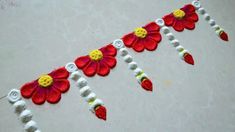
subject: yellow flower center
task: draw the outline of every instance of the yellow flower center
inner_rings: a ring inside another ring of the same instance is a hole
[[[103,55],[101,51],[97,49],[96,50],[92,50],[89,54],[90,59],[96,61],[98,61],[102,59],[103,57]]]
[[[180,19],[181,19],[185,16],[185,12],[182,10],[178,9],[174,11],[173,14],[175,18]]]
[[[147,33],[146,29],[142,28],[143,27],[139,27],[135,29],[134,33],[137,37],[141,38],[145,38],[147,34]]]
[[[41,75],[39,79],[38,78],[38,82],[41,87],[46,87],[44,88],[51,86],[53,83],[53,78],[51,76],[47,75]]]

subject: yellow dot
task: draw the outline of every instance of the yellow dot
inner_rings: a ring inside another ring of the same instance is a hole
[[[39,79],[38,78],[38,82],[40,86],[45,88],[51,86],[53,83],[53,78],[51,76],[47,75],[41,75]]]
[[[147,30],[141,27],[139,27],[135,29],[134,33],[137,37],[141,38],[145,38],[147,34]]]
[[[101,51],[97,49],[96,50],[92,50],[89,54],[90,59],[96,61],[98,61],[102,59],[103,57],[103,55]]]
[[[178,9],[174,11],[173,10],[173,14],[175,18],[180,19],[184,18],[185,14],[186,13],[182,10]]]

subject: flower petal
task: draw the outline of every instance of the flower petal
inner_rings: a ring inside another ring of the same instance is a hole
[[[105,62],[101,60],[99,63],[98,67],[97,68],[97,72],[98,70],[97,74],[101,76],[105,76],[109,74],[110,70],[110,69]]]
[[[195,13],[193,13],[189,15],[186,17],[186,19],[191,21],[196,22],[198,21],[198,15]]]
[[[138,39],[133,46],[133,48],[136,52],[140,52],[144,51],[144,46],[143,39]]]
[[[154,51],[157,47],[158,46],[157,42],[151,39],[152,38],[147,38],[144,40],[144,44],[145,48],[146,49],[150,51]]]
[[[130,47],[132,46],[137,38],[134,34],[135,33],[130,33],[124,36],[123,37],[122,39],[125,45],[125,46]]]
[[[102,52],[104,56],[116,56],[117,52],[116,48],[111,44],[108,45],[100,49]]]
[[[52,85],[52,88],[48,89],[47,90],[47,98],[46,96],[47,102],[54,104],[60,101],[61,97],[61,95],[60,91],[55,88],[54,89]]]
[[[158,32],[153,32],[155,33],[151,33],[146,37],[149,37],[157,42],[160,42],[162,38],[160,33]]]
[[[53,83],[53,87],[54,87],[59,90],[60,90],[60,92],[64,93],[68,91],[70,87],[70,83],[69,82],[67,79],[55,79]]]
[[[46,99],[46,89],[41,88],[37,87],[37,91],[35,91],[32,97],[32,101],[36,104],[40,105],[44,103]]]
[[[93,61],[91,61],[87,66],[83,68],[83,70],[84,74],[90,77],[95,75],[97,71],[97,62]]]
[[[63,67],[59,68],[55,70],[48,74],[51,76],[52,76],[53,79],[67,79],[69,75],[68,71]]]
[[[195,23],[193,21],[189,21],[185,20],[183,23],[186,29],[193,30],[195,27]]]
[[[75,60],[75,62],[76,66],[80,69],[84,68],[91,60],[89,57],[90,56],[83,56],[78,58]]]
[[[102,61],[106,64],[107,64],[107,66],[111,67],[109,68],[114,68],[115,67],[117,62],[115,58],[110,56],[106,56],[105,58],[104,56]]]
[[[21,95],[25,98],[30,98],[33,94],[36,88],[37,84],[37,82],[36,81],[32,81],[32,82],[27,83],[22,86],[20,90],[21,91]]]
[[[163,19],[165,23],[166,26],[172,26],[174,23],[175,19],[173,15],[172,16],[172,12],[171,14],[164,16]]]
[[[186,14],[190,14],[194,12],[195,12],[195,7],[191,4],[187,4],[189,5],[186,5],[182,8],[181,8]]]
[[[160,27],[154,22],[152,22],[148,24],[143,27],[144,28],[149,32],[150,31],[159,31],[160,29]]]
[[[176,20],[173,26],[173,27],[176,31],[180,32],[184,30],[184,26],[182,21],[180,20]]]

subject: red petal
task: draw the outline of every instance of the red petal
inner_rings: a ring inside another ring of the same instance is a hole
[[[89,56],[83,56],[78,58],[75,60],[75,62],[76,66],[80,69],[84,68],[91,60],[90,60]]]
[[[97,117],[101,119],[106,120],[106,108],[103,106],[97,106],[95,110],[95,113]]]
[[[134,34],[135,33],[132,33],[128,34],[124,36],[123,37],[122,39],[125,45],[125,46],[130,47],[132,46],[137,38]]]
[[[40,105],[44,103],[46,99],[46,89],[42,88],[39,88],[38,86],[37,91],[35,91],[32,97],[32,101],[36,104]]]
[[[229,40],[228,37],[227,33],[223,31],[224,32],[220,33],[220,38],[225,41],[228,41]]]
[[[157,47],[158,46],[157,42],[150,38],[145,38],[147,39],[141,41],[144,41],[145,50],[146,49],[150,51],[154,51]]]
[[[84,74],[90,77],[95,75],[97,71],[97,62],[93,61],[92,61],[84,68],[83,69]]]
[[[173,26],[173,27],[176,31],[181,32],[184,30],[184,26],[182,21],[180,20],[176,20]]]
[[[195,23],[192,21],[183,20],[185,21],[183,23],[186,29],[193,30],[195,27]]]
[[[21,91],[21,95],[26,98],[30,98],[33,94],[36,88],[37,84],[37,82],[36,81],[32,81],[34,82],[27,83],[22,86],[20,90]]]
[[[69,90],[70,86],[70,84],[68,80],[64,79],[56,79],[55,81],[54,79],[53,86],[53,87],[57,88],[59,90],[63,93],[67,92]]]
[[[63,67],[59,68],[55,70],[48,74],[51,76],[52,76],[53,79],[67,79],[69,75],[68,71]]]
[[[184,57],[184,61],[189,64],[194,65],[194,60],[192,56],[193,55],[188,54],[190,53],[185,53]]]
[[[143,27],[144,28],[149,32],[150,31],[159,31],[160,29],[160,27],[154,22],[152,22],[148,24]]]
[[[198,15],[195,13],[191,13],[193,14],[187,15],[185,19],[188,20],[195,22],[199,21],[198,20]]]
[[[163,19],[165,23],[166,26],[172,26],[174,23],[175,19],[173,15],[171,14],[164,16]]]
[[[159,43],[160,42],[162,38],[160,33],[159,32],[156,32],[148,34],[147,38],[148,37],[149,37]]]
[[[98,67],[97,68],[97,72],[98,70],[97,74],[101,76],[105,76],[109,74],[110,70],[110,68],[101,60],[99,63]]]
[[[152,91],[153,88],[151,80],[147,79],[144,79],[141,83],[142,88],[148,91]]]
[[[116,48],[112,45],[110,44],[100,49],[102,52],[104,56],[116,56],[117,52]]]
[[[187,4],[189,5],[186,5],[182,8],[181,9],[187,14],[189,14],[195,12],[195,7],[191,4]]]
[[[107,63],[107,66],[111,67],[109,68],[114,68],[115,67],[117,62],[115,58],[110,56],[105,56],[104,58],[103,56],[102,62],[103,60],[106,65]]]
[[[53,88],[47,89],[47,96],[46,99],[47,97],[47,102],[54,104],[60,101],[61,97],[61,95],[60,91],[52,87]]]
[[[133,46],[133,48],[136,52],[140,52],[144,51],[144,46],[143,39],[138,39]]]

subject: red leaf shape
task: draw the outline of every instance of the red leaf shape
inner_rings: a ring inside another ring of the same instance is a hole
[[[193,55],[191,55],[188,53],[187,52],[184,56],[184,61],[189,64],[194,65],[194,60],[192,56]]]
[[[95,109],[95,113],[97,117],[101,119],[106,120],[106,108],[103,106],[99,106]]]
[[[153,88],[151,80],[147,79],[144,79],[141,83],[142,88],[148,91],[152,91]]]
[[[227,33],[223,31],[224,32],[220,33],[220,38],[225,41],[228,41],[228,37]]]

